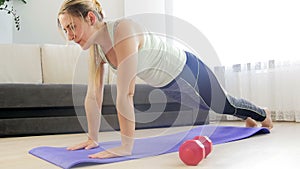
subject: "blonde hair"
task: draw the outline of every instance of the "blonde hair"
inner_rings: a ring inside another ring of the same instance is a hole
[[[97,17],[98,21],[103,21],[104,17],[104,13],[102,7],[102,5],[96,0],[65,0],[62,4],[60,9],[58,13],[58,17],[59,16],[63,14],[68,14],[75,17],[80,17],[84,19],[88,14],[90,11],[94,13]],[[97,78],[101,77],[99,75],[100,71],[98,68],[97,59],[98,61],[100,56],[98,50],[98,45],[95,44],[90,47],[90,52],[91,58],[89,58],[89,79],[94,79],[94,82],[96,86],[97,86],[100,79]],[[57,19],[59,29],[61,26],[59,19]]]
[[[65,0],[62,4],[60,9],[58,13],[58,16],[62,14],[66,14],[66,13],[76,17],[81,17],[85,18],[87,16],[88,12],[92,11],[97,17],[99,21],[102,21],[104,17],[104,13],[102,7],[102,5],[96,0]],[[59,25],[60,27],[60,24]]]

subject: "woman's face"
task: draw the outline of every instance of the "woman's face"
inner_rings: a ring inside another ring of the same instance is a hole
[[[91,26],[83,19],[78,17],[74,17],[70,15],[66,14],[61,14],[58,19],[59,19],[60,24],[66,36],[69,41],[73,41],[83,47],[91,35]]]

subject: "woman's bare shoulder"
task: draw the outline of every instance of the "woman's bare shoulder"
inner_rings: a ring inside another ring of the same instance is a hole
[[[122,18],[122,19],[117,20],[114,26],[115,26],[115,34],[118,39],[128,38],[129,37],[136,36],[143,33],[144,31],[143,27],[139,24],[131,19],[126,18]]]

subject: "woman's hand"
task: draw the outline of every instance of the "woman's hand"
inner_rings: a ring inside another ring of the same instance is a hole
[[[124,156],[127,156],[132,154],[132,148],[131,148],[127,146],[119,146],[121,147],[117,147],[109,149],[106,150],[95,154],[89,155],[89,158],[102,158],[100,159],[109,158]]]
[[[71,151],[75,150],[84,149],[88,150],[94,148],[98,147],[99,146],[97,142],[91,139],[88,139],[88,140],[82,143],[72,146],[67,148],[67,150],[71,150]]]

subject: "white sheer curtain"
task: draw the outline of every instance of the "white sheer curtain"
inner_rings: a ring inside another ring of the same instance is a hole
[[[230,66],[218,68],[215,69],[217,75],[222,82],[226,90],[231,94],[237,97],[245,98],[259,106],[266,107],[272,111],[272,118],[276,121],[293,121],[300,122],[300,82],[298,78],[300,73],[300,61],[277,61],[271,60],[266,62],[261,62],[242,64],[237,64]],[[231,116],[227,116],[227,119],[234,120]]]

